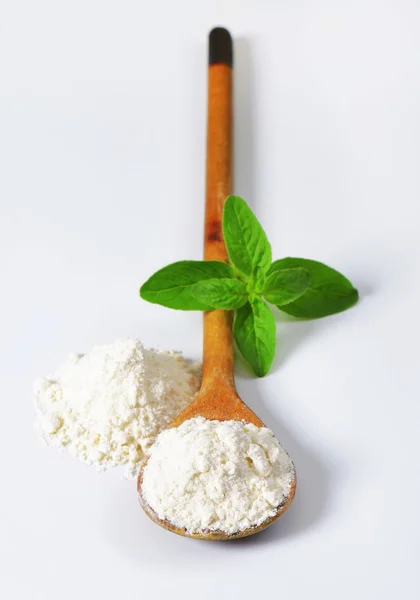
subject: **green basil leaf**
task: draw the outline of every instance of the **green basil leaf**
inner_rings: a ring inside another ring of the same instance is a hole
[[[249,302],[235,312],[233,327],[234,337],[239,350],[257,376],[261,377],[267,374],[274,358],[276,343],[276,327],[274,317],[269,307],[261,300],[257,298],[251,302]]]
[[[291,268],[275,270],[267,279],[263,291],[263,295],[269,302],[278,306],[283,306],[295,300],[304,294],[308,288],[311,278],[308,270],[300,267]]]
[[[271,248],[264,231],[254,214],[243,199],[237,196],[229,196],[226,200],[224,205],[222,225],[224,238],[230,261],[235,268],[243,274],[255,280],[260,280],[263,275],[268,271],[272,259]]]
[[[195,284],[191,289],[192,295],[199,301],[210,306],[215,309],[234,310],[243,306],[247,301],[248,297],[246,285],[241,281],[237,279],[209,279]]]
[[[317,261],[306,259],[288,257],[274,262],[267,276],[271,277],[273,273],[282,269],[302,267],[309,271],[311,279],[308,289],[302,296],[284,306],[278,306],[281,310],[293,316],[310,319],[318,318],[344,311],[354,305],[358,299],[358,293],[349,280],[337,271],[330,267]]]
[[[197,299],[192,291],[197,283],[207,280],[222,279],[228,279],[233,277],[232,269],[228,264],[217,261],[181,261],[168,265],[155,273],[140,287],[140,295],[144,300],[171,308],[183,310],[213,310],[212,306],[205,301]]]

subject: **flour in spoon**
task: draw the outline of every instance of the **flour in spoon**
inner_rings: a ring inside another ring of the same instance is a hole
[[[201,378],[199,365],[186,361],[179,352],[157,350],[144,347],[138,340],[122,339],[112,344],[95,346],[87,355],[72,354],[54,375],[38,379],[34,385],[37,426],[41,435],[49,445],[59,448],[65,448],[75,457],[102,470],[124,464],[126,476],[135,475],[145,450],[153,443],[156,437],[193,398],[198,390]]]
[[[189,533],[206,533],[217,531],[233,534],[262,524],[266,519],[275,515],[278,509],[285,501],[293,484],[295,475],[294,465],[286,452],[269,429],[236,421],[207,420],[199,416],[189,420],[177,427],[162,432],[147,452],[148,458],[143,474],[141,492],[143,499],[157,514],[160,519],[168,521]]]

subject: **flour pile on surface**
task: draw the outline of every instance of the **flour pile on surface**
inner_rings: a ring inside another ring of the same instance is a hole
[[[143,474],[141,493],[143,498],[162,520],[166,519],[179,528],[183,528],[189,533],[220,531],[231,534],[259,525],[275,514],[288,495],[295,476],[294,466],[290,458],[269,429],[236,421],[213,421],[198,417],[187,421],[178,427],[163,431],[147,452],[149,456]]]
[[[141,459],[158,434],[193,399],[199,388],[201,377],[200,366],[184,359],[180,353],[172,351],[162,351],[144,347],[139,341],[131,339],[121,339],[112,344],[96,346],[86,355],[72,354],[53,376],[39,378],[34,384],[35,401],[38,430],[49,445],[61,448],[66,447],[73,456],[102,470],[125,464],[125,474],[130,477],[136,474]]]

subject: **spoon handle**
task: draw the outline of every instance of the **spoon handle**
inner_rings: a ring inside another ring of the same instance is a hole
[[[231,193],[232,183],[232,39],[228,31],[222,28],[215,28],[210,32],[209,41],[208,100],[206,180],[204,258],[208,260],[227,261],[227,253],[222,234],[222,212],[225,199]],[[227,311],[216,310],[204,313],[203,380],[202,390],[216,383],[234,390],[234,369],[233,342],[231,326],[231,313]]]

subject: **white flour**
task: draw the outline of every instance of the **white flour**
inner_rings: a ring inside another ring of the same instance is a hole
[[[143,473],[142,496],[160,519],[165,519],[190,533],[213,531],[219,530],[231,534],[256,526],[275,514],[289,492],[295,471],[292,461],[270,430],[236,421],[211,421],[200,417],[186,421],[180,426],[162,432],[147,453],[149,457]]]
[[[144,451],[151,445],[160,431],[192,400],[199,388],[200,372],[198,365],[192,365],[177,352],[161,351],[143,347],[139,340],[123,339],[109,345],[96,346],[86,355],[72,354],[53,376],[38,379],[34,385],[37,425],[42,436],[49,445],[61,448],[66,447],[73,456],[102,470],[113,466],[126,465],[126,476],[135,475]]]

